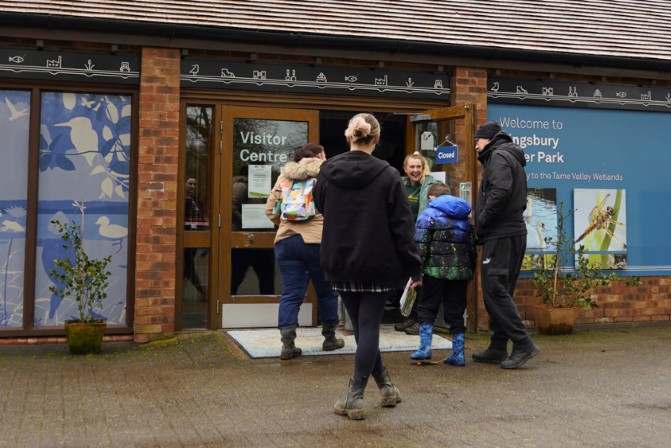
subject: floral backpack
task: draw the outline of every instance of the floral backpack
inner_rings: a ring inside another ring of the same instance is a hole
[[[316,182],[316,178],[310,178],[305,180],[293,180],[288,179],[281,184],[282,192],[280,215],[281,220],[285,221],[298,222],[306,221],[312,218],[316,215],[316,210],[313,199],[313,189]]]

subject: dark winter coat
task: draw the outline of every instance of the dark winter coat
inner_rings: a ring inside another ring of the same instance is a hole
[[[526,163],[524,152],[520,147],[512,142],[512,138],[502,130],[496,135],[485,149],[479,154],[478,159],[484,167],[483,176],[476,204],[476,226],[478,242],[505,237],[524,236],[527,232],[523,217],[523,213],[526,207],[527,191],[526,174],[524,170]]]
[[[473,227],[468,218],[471,208],[468,202],[460,198],[449,195],[442,195],[432,200],[426,210],[420,214],[416,224],[415,240],[423,261],[423,273],[436,278],[451,280],[470,280],[473,276],[476,259],[475,241]]]
[[[398,172],[386,162],[361,151],[350,151],[331,158],[322,164],[314,191],[315,205],[324,217],[321,251],[321,265],[328,281],[355,281],[395,287],[403,287],[410,276],[417,281],[421,278],[421,261],[413,239],[415,230],[409,203]]]

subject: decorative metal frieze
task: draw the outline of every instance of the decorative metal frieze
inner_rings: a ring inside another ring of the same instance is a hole
[[[200,87],[283,92],[340,94],[371,96],[406,97],[432,99],[450,96],[449,74],[442,72],[431,73],[421,72],[404,72],[381,68],[376,69],[335,67],[312,65],[233,62],[225,61],[183,59],[181,66],[181,87]]]
[[[487,94],[489,103],[526,104],[594,108],[633,110],[666,110],[671,111],[671,89],[665,88],[640,87],[626,85],[581,83],[577,82],[543,81],[521,79],[489,78]]]
[[[15,48],[0,48],[0,77],[48,80],[115,83],[128,84],[139,84],[140,57],[136,56],[93,53],[21,49]]]

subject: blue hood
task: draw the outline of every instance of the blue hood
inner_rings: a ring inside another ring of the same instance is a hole
[[[442,195],[432,200],[429,204],[429,208],[434,208],[442,211],[449,217],[460,219],[466,219],[471,211],[471,205],[466,201],[457,197],[449,195]]]

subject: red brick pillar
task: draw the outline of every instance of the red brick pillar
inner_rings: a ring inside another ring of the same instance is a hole
[[[478,126],[486,122],[487,104],[487,98],[486,94],[487,88],[487,73],[486,69],[465,67],[455,67],[452,79],[451,91],[453,99],[452,104],[456,106],[467,104],[476,104],[476,117]]]
[[[134,336],[136,342],[145,342],[173,336],[175,327],[175,274],[176,252],[176,200],[177,192],[179,135],[180,57],[179,50],[144,48],[142,52],[142,61],[140,85],[137,225]]]
[[[476,128],[487,121],[487,70],[482,68],[462,67],[455,67],[452,79],[451,88],[453,98],[452,105],[474,104],[476,109]],[[485,310],[478,269],[475,280],[477,288],[476,309],[476,316],[477,320],[476,324],[477,330],[487,330],[488,326],[488,316]],[[482,168],[476,158],[475,152],[468,157],[473,157],[473,165],[476,171],[476,181],[473,186],[473,193],[476,193],[482,177]],[[463,129],[455,129],[456,135],[463,135]]]

